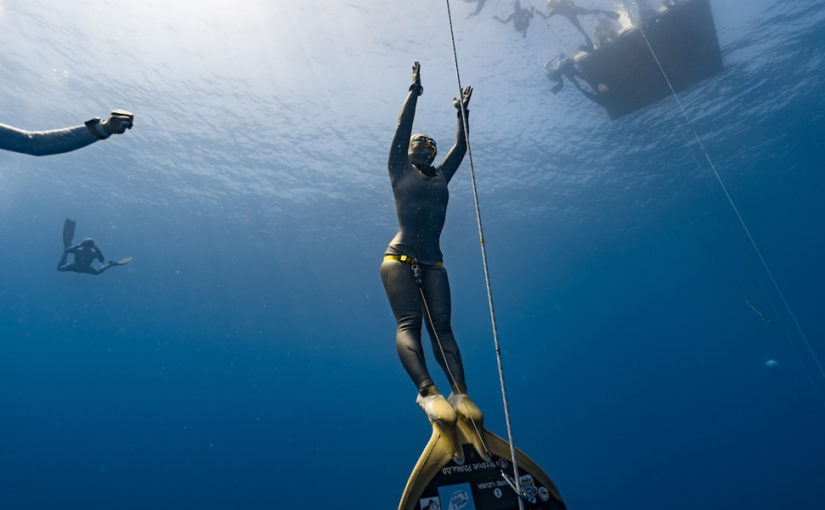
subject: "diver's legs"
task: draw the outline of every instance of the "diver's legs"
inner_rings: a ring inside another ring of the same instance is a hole
[[[451,300],[450,289],[446,269],[436,266],[423,266],[423,291],[433,325],[426,319],[426,326],[431,338],[436,359],[448,377],[453,391],[457,393],[466,393],[466,385],[464,371],[459,349],[451,328]]]
[[[431,393],[431,387],[434,383],[427,370],[421,343],[421,333],[422,307],[418,289],[410,265],[403,262],[392,260],[382,261],[380,272],[385,290],[398,325],[396,333],[396,348],[402,364],[420,392],[426,395]]]
[[[107,266],[103,266],[99,269],[94,267],[90,265],[80,266],[73,264],[69,270],[80,273],[84,274],[97,275],[101,273],[107,269]]]
[[[110,261],[105,264],[99,268],[95,274],[99,274],[108,269],[115,266],[119,266],[124,265],[132,261],[132,257],[128,257],[117,261]]]
[[[457,441],[455,425],[457,418],[455,410],[439,392],[427,371],[421,343],[422,307],[418,287],[409,264],[399,261],[389,260],[382,263],[380,271],[383,283],[398,324],[396,335],[396,346],[402,364],[418,389],[416,401],[431,422],[440,424],[443,433],[450,437],[454,458],[463,462],[463,453]]]
[[[67,260],[68,252],[64,251],[62,254],[60,259],[57,265],[57,270],[60,271],[71,271],[71,265],[66,264]]]
[[[456,422],[461,433],[475,448],[482,457],[489,460],[489,456],[479,433],[483,428],[483,414],[467,394],[464,371],[459,349],[451,328],[451,297],[447,272],[443,267],[431,266],[424,266],[423,283],[423,290],[434,328],[427,321],[428,331],[431,337],[436,358],[449,379],[453,391],[447,401],[454,409],[458,418]]]
[[[111,267],[117,265],[117,264],[113,262],[109,262],[97,268],[95,268],[90,266],[90,274],[98,275],[102,273]]]

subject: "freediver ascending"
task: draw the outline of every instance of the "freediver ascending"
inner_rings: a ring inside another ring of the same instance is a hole
[[[554,483],[532,459],[500,437],[484,428],[482,412],[468,395],[459,349],[452,332],[450,288],[439,245],[439,239],[445,220],[449,194],[448,185],[461,163],[468,146],[465,130],[467,109],[473,90],[467,85],[453,102],[458,111],[458,123],[455,143],[439,166],[431,166],[437,153],[436,142],[423,133],[411,134],[418,96],[422,94],[419,63],[415,61],[411,86],[402,108],[388,158],[388,170],[396,206],[399,230],[386,249],[380,273],[397,324],[396,347],[402,363],[418,389],[417,402],[425,412],[432,426],[432,434],[413,469],[400,499],[398,510],[417,510],[423,508],[475,508],[479,510],[515,508],[519,497],[523,498],[536,510],[565,510],[565,505]],[[447,400],[441,395],[426,368],[421,337],[422,319],[427,326],[437,361],[447,375],[452,391]],[[514,456],[518,461],[518,475],[509,460]]]
[[[83,239],[79,244],[72,246],[76,222],[67,218],[64,223],[63,234],[64,251],[57,266],[57,270],[63,272],[75,272],[96,275],[100,274],[112,267],[129,263],[132,259],[131,257],[125,258],[118,261],[112,261],[106,262],[104,257],[100,248],[94,240],[90,238]],[[74,260],[72,264],[67,264],[67,258],[70,253],[74,255]],[[103,265],[97,268],[91,265],[96,259]]]
[[[4,124],[0,124],[0,149],[37,156],[49,155],[68,152],[78,149],[107,138],[113,134],[121,134],[133,127],[134,114],[124,110],[114,110],[107,120],[103,121],[99,118],[92,119],[78,126],[47,131],[27,131],[15,128]]]
[[[611,11],[596,9],[589,9],[581,7],[575,5],[572,0],[547,0],[546,7],[550,12],[546,15],[541,12],[537,13],[547,20],[555,15],[565,16],[585,38],[586,42],[584,49],[591,51],[595,48],[593,42],[582,26],[578,19],[578,15],[590,15],[603,14],[614,19],[618,19],[620,14]]]
[[[469,85],[463,89],[461,99],[452,99],[458,114],[456,141],[439,166],[431,166],[437,152],[436,142],[426,134],[411,134],[417,101],[423,90],[420,79],[420,64],[415,61],[411,86],[401,111],[388,159],[388,170],[396,205],[399,229],[387,248],[379,271],[397,323],[396,346],[401,362],[418,389],[417,402],[430,420],[454,429],[458,414],[481,423],[482,413],[468,396],[461,356],[451,328],[451,300],[447,272],[443,265],[439,239],[445,220],[449,194],[448,184],[462,162],[467,146],[462,118],[462,104],[466,113],[473,89]],[[421,342],[421,326],[425,311],[427,329],[432,341],[436,359],[448,377],[453,394],[447,400],[441,395],[427,369]]]
[[[508,23],[512,18],[515,30],[522,33],[523,37],[526,37],[526,32],[529,26],[530,21],[533,17],[535,12],[534,6],[529,9],[521,7],[519,0],[514,0],[513,7],[513,11],[506,19],[502,19],[496,16],[492,17],[504,24]]]

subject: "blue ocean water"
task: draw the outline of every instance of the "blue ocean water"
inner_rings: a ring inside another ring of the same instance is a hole
[[[382,253],[397,226],[386,169],[387,152],[414,60],[421,61],[423,86],[415,126],[445,143],[454,136],[455,77],[445,2],[204,0],[199,2],[0,0],[0,122],[31,130],[70,126],[120,107],[136,112],[133,131],[72,153],[42,158],[0,153],[0,236],[4,241],[0,278],[0,509],[394,508],[430,429],[394,351],[394,322],[377,272]],[[492,0],[476,18],[473,3],[452,2],[462,81],[473,85],[471,140],[516,442],[552,475],[570,509],[821,508],[825,495],[825,383],[810,352],[825,360],[825,181],[822,150],[825,130],[825,4],[818,0],[711,0],[726,69],[679,96],[810,344],[808,351],[672,98],[615,122],[568,86],[555,96],[541,67],[561,49],[572,52],[581,42],[573,28],[534,17],[526,37],[490,18],[509,14],[511,2]],[[471,394],[485,412],[488,429],[505,433],[467,162],[451,184],[451,203],[442,242],[453,293],[453,325],[464,359]],[[78,221],[78,237],[94,236],[109,259],[132,255],[135,262],[97,277],[55,272],[64,217]],[[581,5],[610,8],[611,2],[594,0]],[[448,386],[431,360],[438,383]]]

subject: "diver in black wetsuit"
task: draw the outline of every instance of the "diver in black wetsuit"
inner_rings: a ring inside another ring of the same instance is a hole
[[[465,2],[470,3],[474,2],[477,4],[476,7],[475,11],[469,14],[468,18],[472,16],[478,15],[483,8],[487,0],[464,0]]]
[[[517,32],[518,31],[522,33],[523,37],[526,37],[526,32],[529,26],[530,20],[534,17],[535,9],[532,7],[529,9],[521,7],[519,0],[514,0],[513,11],[505,20],[493,15],[493,18],[505,24],[509,22],[512,18],[514,26]]]
[[[114,134],[121,134],[132,127],[135,115],[124,110],[114,110],[106,121],[102,121],[98,118],[92,119],[79,126],[48,131],[40,131],[32,132],[18,129],[8,125],[0,124],[0,149],[38,156],[62,153],[78,149],[100,140],[105,139]]]
[[[551,90],[552,94],[556,94],[563,88],[564,78],[566,78],[587,98],[597,104],[605,106],[606,102],[602,95],[602,91],[592,91],[584,88],[580,83],[577,78],[584,78],[574,60],[562,53],[555,58],[545,64],[545,71],[549,79],[555,83]]]
[[[537,13],[547,20],[557,14],[567,18],[585,38],[586,42],[586,49],[591,51],[595,48],[593,42],[582,26],[578,19],[578,15],[588,15],[603,14],[614,19],[619,19],[619,14],[611,11],[596,9],[589,9],[577,6],[570,0],[547,0],[546,7],[550,12],[546,15],[541,12]]]
[[[131,261],[131,258],[126,258],[119,261],[112,261],[106,262],[104,257],[100,248],[94,240],[90,238],[85,238],[77,245],[71,246],[72,239],[76,223],[67,218],[64,223],[63,237],[64,247],[63,253],[57,266],[57,270],[63,272],[75,272],[96,275],[100,274],[112,267],[120,265],[124,265]],[[67,264],[67,258],[70,253],[74,255],[74,260],[72,264]],[[97,268],[91,265],[96,259],[103,265]]]
[[[111,261],[104,263],[105,259],[99,247],[94,240],[87,238],[82,240],[80,244],[65,249],[56,269],[63,272],[68,271],[96,275],[100,274],[112,267],[125,264],[128,259],[119,262]],[[74,262],[71,264],[67,264],[67,257],[70,252],[74,255]],[[92,263],[95,259],[99,260],[103,265],[98,268],[93,267]]]
[[[477,421],[482,420],[481,412],[468,397],[460,353],[451,328],[451,304],[449,284],[439,245],[440,234],[444,225],[449,194],[448,184],[462,162],[467,146],[462,120],[462,102],[465,113],[472,94],[472,87],[466,86],[460,99],[452,99],[458,113],[456,141],[439,166],[431,166],[437,151],[435,140],[424,134],[411,134],[418,96],[422,94],[419,63],[415,62],[413,69],[413,82],[403,105],[389,154],[388,167],[400,229],[387,247],[379,272],[397,323],[396,342],[397,351],[403,365],[418,389],[417,401],[431,420],[441,422],[456,422],[456,411]],[[436,359],[449,378],[453,393],[448,402],[439,392],[427,370],[421,342],[422,318],[426,325],[432,341]]]

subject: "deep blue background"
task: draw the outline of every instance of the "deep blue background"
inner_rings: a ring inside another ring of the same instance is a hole
[[[455,128],[450,100],[456,89],[444,2],[275,3],[241,2],[69,2],[1,0],[0,5],[0,122],[31,130],[73,125],[121,106],[137,113],[133,131],[73,153],[45,158],[0,153],[0,509],[393,508],[430,430],[393,347],[394,323],[378,277],[378,263],[397,226],[385,167],[387,150],[414,59],[421,60],[424,89],[416,124],[446,145]],[[825,5],[817,0],[712,0],[726,71],[680,95],[688,113],[809,342],[808,351],[672,99],[615,122],[568,87],[554,97],[542,70],[545,59],[581,44],[575,32],[560,21],[534,19],[527,38],[489,18],[508,14],[510,3],[490,1],[479,18],[465,18],[475,4],[452,3],[463,82],[475,85],[471,135],[516,442],[552,475],[571,509],[820,508],[825,497],[825,379],[810,353],[825,360],[825,181],[822,149],[825,131]],[[452,200],[442,245],[453,288],[454,327],[466,365],[470,392],[485,412],[488,429],[505,433],[467,167],[452,183]],[[93,236],[111,259],[132,254],[135,262],[97,277],[56,272],[62,221],[67,216],[78,221],[78,237]],[[585,6],[610,7],[610,2],[582,2]],[[746,302],[765,313],[765,324]]]

